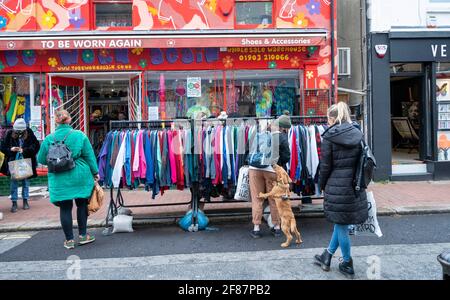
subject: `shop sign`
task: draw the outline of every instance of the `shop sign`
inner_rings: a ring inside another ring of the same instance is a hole
[[[229,70],[253,68],[258,69],[274,68],[279,69],[300,69],[310,60],[325,60],[328,56],[320,56],[319,46],[294,46],[286,47],[228,47],[226,51],[221,52],[219,48],[158,48],[106,49],[94,50],[90,49],[66,50],[33,50],[11,51],[0,51],[0,72],[6,72],[77,72],[126,71],[163,70]],[[5,88],[0,85],[0,91]]]
[[[428,61],[445,62],[450,62],[450,39],[391,39],[391,60],[397,62],[424,62]]]
[[[201,78],[199,77],[188,77],[187,80],[187,97],[194,97],[198,98],[201,97]]]
[[[216,36],[212,35],[204,36],[197,36],[178,38],[172,37],[164,38],[157,36],[153,36],[142,38],[123,38],[119,37],[115,38],[78,38],[68,37],[63,39],[58,37],[52,38],[20,39],[0,38],[0,50],[37,50],[80,49],[114,49],[137,48],[180,48],[233,47],[245,47],[258,46],[262,47],[273,46],[316,46],[325,45],[326,39],[324,35],[319,35],[302,37],[301,35],[291,36],[266,36],[261,38]]]
[[[433,44],[432,43],[431,48],[433,55],[434,58],[440,57],[443,58],[449,57],[448,56],[447,48],[449,46],[446,44]]]

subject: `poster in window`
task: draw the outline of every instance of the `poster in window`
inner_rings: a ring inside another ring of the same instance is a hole
[[[438,131],[438,160],[441,161],[450,161],[450,132],[446,131]]]
[[[199,77],[188,77],[187,80],[187,97],[192,97],[197,98],[201,97],[201,78]]]
[[[437,101],[450,101],[450,79],[437,79],[436,82],[436,96]]]

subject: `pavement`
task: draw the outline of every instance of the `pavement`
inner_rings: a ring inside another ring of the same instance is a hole
[[[300,246],[293,244],[285,250],[280,247],[283,237],[272,237],[266,225],[262,226],[263,234],[262,239],[252,239],[249,234],[251,227],[249,222],[220,223],[213,220],[209,230],[192,233],[185,232],[173,225],[135,226],[133,233],[126,233],[103,236],[100,228],[90,229],[97,239],[94,244],[76,247],[73,251],[62,248],[63,234],[61,230],[48,230],[37,232],[14,232],[0,234],[0,279],[174,279],[185,280],[199,279],[204,280],[227,279],[237,280],[320,279],[345,279],[338,271],[341,252],[335,253],[330,272],[324,272],[313,264],[313,254],[321,253],[329,241],[332,229],[332,225],[322,218],[299,217],[297,221],[304,242]],[[435,215],[400,215],[379,217],[380,226],[384,236],[351,236],[352,252],[357,279],[385,279],[436,280],[442,278],[442,270],[436,259],[437,255],[450,248],[450,214],[439,214]]]
[[[450,213],[450,181],[431,181],[429,182],[403,182],[375,183],[370,186],[369,190],[373,191],[377,204],[378,216],[394,215]],[[59,217],[59,209],[50,203],[44,187],[41,191],[36,191],[29,201],[31,209],[26,211],[21,209],[15,214],[10,213],[10,200],[6,197],[0,197],[0,211],[4,215],[0,222],[0,232],[47,230],[60,228]],[[123,190],[123,196],[127,205],[159,204],[169,204],[184,203],[179,205],[144,208],[132,208],[135,224],[143,224],[166,223],[175,224],[176,220],[188,210],[188,203],[190,199],[190,190],[180,191],[173,190],[165,192],[164,196],[158,195],[155,199],[151,199],[150,193],[140,189],[138,190]],[[222,203],[221,199],[216,198],[212,203],[207,203],[204,208],[207,213],[221,211],[249,212],[251,208],[250,203]],[[292,201],[293,210],[297,215],[310,216],[322,216],[323,205],[321,200],[314,200],[312,205],[301,205],[301,201]],[[106,202],[100,211],[89,217],[88,226],[93,227],[101,227],[105,225],[106,213],[110,197],[109,190],[105,190],[106,194]],[[174,216],[167,219],[158,219],[158,216]],[[235,217],[250,221],[248,216]],[[152,217],[152,220],[139,220],[146,217]],[[231,218],[221,218],[226,222]],[[19,200],[19,207],[22,205]]]

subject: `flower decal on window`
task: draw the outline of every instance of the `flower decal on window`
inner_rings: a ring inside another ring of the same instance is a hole
[[[103,49],[101,50],[100,51],[100,56],[107,57],[110,55],[109,50]]]
[[[320,2],[315,0],[311,0],[306,6],[308,10],[311,15],[320,14],[320,6],[321,8]]]
[[[294,24],[296,27],[305,28],[309,25],[309,19],[305,17],[305,14],[303,13],[298,13],[294,19]]]
[[[222,59],[225,68],[231,68],[233,65],[233,58],[229,57],[231,56],[227,56],[223,58],[223,61]]]
[[[139,62],[139,66],[144,69],[145,68],[147,67],[147,60],[145,59],[141,59]]]
[[[2,61],[0,61],[0,72],[2,72],[5,67]]]
[[[33,57],[34,55],[34,50],[26,50],[24,51],[23,52],[24,56],[27,57]]]
[[[0,29],[2,29],[6,27],[8,22],[8,19],[2,16],[0,16]]]
[[[135,48],[131,50],[132,54],[137,55],[141,55],[143,53],[144,49],[142,48]]]
[[[314,76],[314,75],[313,71],[307,71],[306,75],[307,79],[311,80]]]
[[[54,68],[58,65],[58,62],[56,58],[52,57],[48,58],[48,65]]]
[[[93,62],[95,57],[94,56],[94,51],[89,49],[88,49],[82,51],[82,58],[83,62],[89,64]]]
[[[269,62],[268,68],[273,69],[274,69],[278,66],[277,65],[275,61],[270,61],[272,62]]]
[[[290,59],[291,65],[291,67],[296,68],[300,66],[300,59],[296,56]]]
[[[50,29],[54,27],[57,22],[56,17],[54,16],[52,11],[48,10],[42,17],[42,23],[45,28]]]

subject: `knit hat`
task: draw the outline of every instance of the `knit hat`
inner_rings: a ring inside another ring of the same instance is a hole
[[[20,131],[22,130],[26,130],[27,126],[25,120],[23,118],[19,118],[14,122],[13,129],[16,130]]]
[[[285,115],[282,115],[276,119],[276,123],[279,127],[288,129],[291,128],[291,121],[289,116]]]

